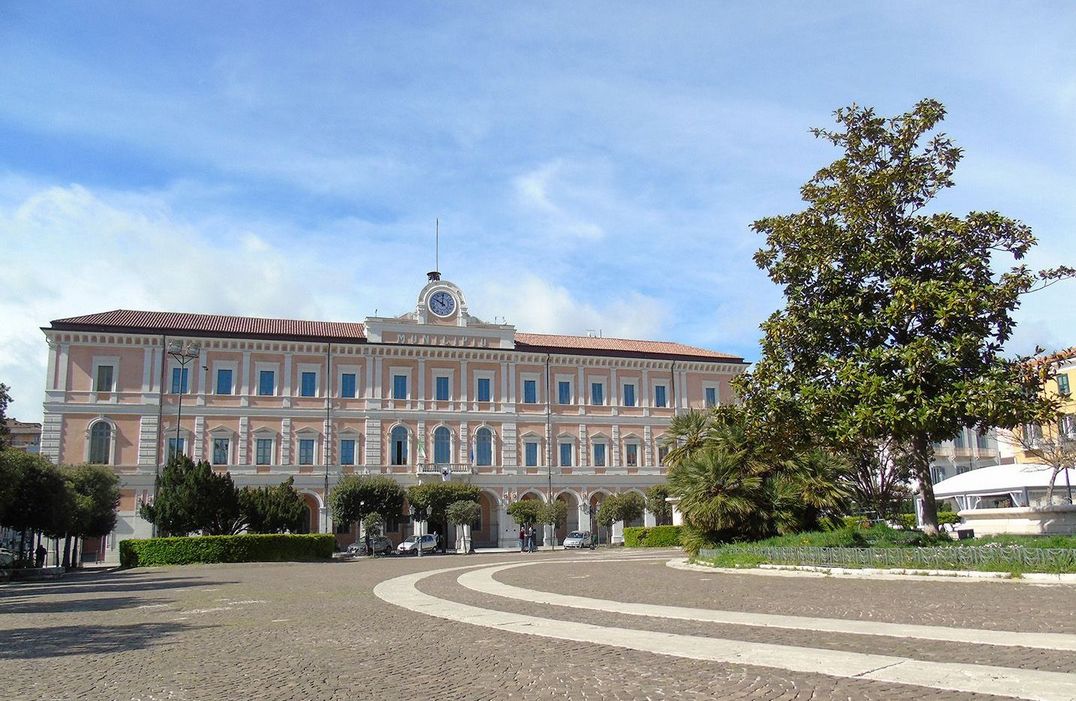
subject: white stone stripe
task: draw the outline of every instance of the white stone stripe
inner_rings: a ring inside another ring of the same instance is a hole
[[[496,581],[492,576],[498,572],[535,563],[513,563],[462,574],[458,579],[459,584],[469,589],[496,596],[530,602],[622,614],[714,623],[850,634],[922,639],[946,642],[1025,647],[1051,650],[1076,651],[1076,635],[1053,633],[1035,633],[890,623],[844,619],[819,618],[620,602],[527,589]]]
[[[387,602],[413,611],[448,620],[543,637],[611,646],[679,657],[725,663],[762,666],[791,671],[847,678],[857,678],[939,689],[1050,701],[1076,699],[1076,675],[992,666],[919,661],[899,657],[750,642],[611,627],[542,618],[480,608],[433,597],[418,590],[415,584],[426,578],[471,567],[457,567],[406,575],[379,583],[374,589],[375,595]]]

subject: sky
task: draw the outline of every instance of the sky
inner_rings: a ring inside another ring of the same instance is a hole
[[[781,293],[751,261],[763,240],[749,228],[755,219],[800,210],[799,186],[841,154],[810,135],[809,128],[831,126],[833,110],[854,102],[896,116],[927,96],[944,102],[949,113],[941,128],[966,150],[953,187],[937,203],[956,213],[994,209],[1030,225],[1040,241],[1028,261],[1037,268],[1076,261],[1076,4],[1052,2],[730,3],[575,2],[305,3],[136,2],[18,3],[0,0],[0,380],[11,387],[10,417],[40,421],[47,350],[41,330],[50,320],[119,308],[339,320],[408,312],[434,263],[434,221],[440,220],[440,271],[465,291],[471,314],[529,331],[671,340],[758,359],[759,324],[782,304]],[[1027,296],[1010,351],[1076,346],[1076,282]]]

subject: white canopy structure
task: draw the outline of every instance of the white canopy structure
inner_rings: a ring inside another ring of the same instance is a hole
[[[1039,506],[1046,506],[1045,495],[1052,469],[1041,465],[1029,464],[1008,464],[991,466],[962,473],[934,485],[934,493],[937,500],[954,499],[959,510]],[[1069,484],[1076,488],[1076,469],[1068,468],[1060,472],[1055,482],[1054,500],[1068,500]]]

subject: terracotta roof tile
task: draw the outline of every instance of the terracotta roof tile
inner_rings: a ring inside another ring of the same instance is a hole
[[[740,357],[673,342],[638,340],[602,337],[523,333],[516,333],[515,338],[518,346],[531,346],[537,348],[600,352],[627,353],[631,354],[680,356],[739,362],[744,360]]]
[[[294,339],[328,340],[338,342],[367,342],[363,324],[358,322],[333,322],[148,311],[115,310],[51,321],[52,329],[93,330],[139,333],[158,333]],[[605,354],[676,357],[743,362],[741,357],[673,342],[637,340],[603,337],[524,333],[515,333],[515,339],[519,350],[574,353],[594,355]]]
[[[113,311],[55,320],[51,323],[54,329],[96,327],[143,332],[208,334],[212,333],[234,336],[260,336],[280,338],[305,338],[360,342],[366,339],[363,324],[355,322],[331,322],[166,312],[122,310]]]

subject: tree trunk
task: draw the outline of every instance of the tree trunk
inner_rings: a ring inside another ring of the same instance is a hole
[[[71,544],[71,537],[69,534],[64,537],[64,545],[62,566],[66,570],[70,569],[71,562],[70,558],[71,554],[70,550]]]
[[[1051,474],[1048,484],[1046,494],[1046,505],[1049,506],[1053,505],[1053,497],[1056,479],[1059,474],[1062,467],[1058,466],[1053,466]]]
[[[26,530],[22,530],[20,534],[20,539],[19,552],[17,553],[16,560],[21,562],[22,565],[25,566],[24,554],[25,550]]]
[[[71,564],[72,568],[77,569],[78,567],[78,548],[80,540],[77,536],[72,541],[72,545]]]
[[[932,536],[937,535],[939,531],[936,503],[930,471],[930,464],[933,452],[931,445],[924,437],[918,436],[912,439],[911,460],[913,464],[913,472],[918,480],[923,502],[922,517],[922,529],[925,534]]]

